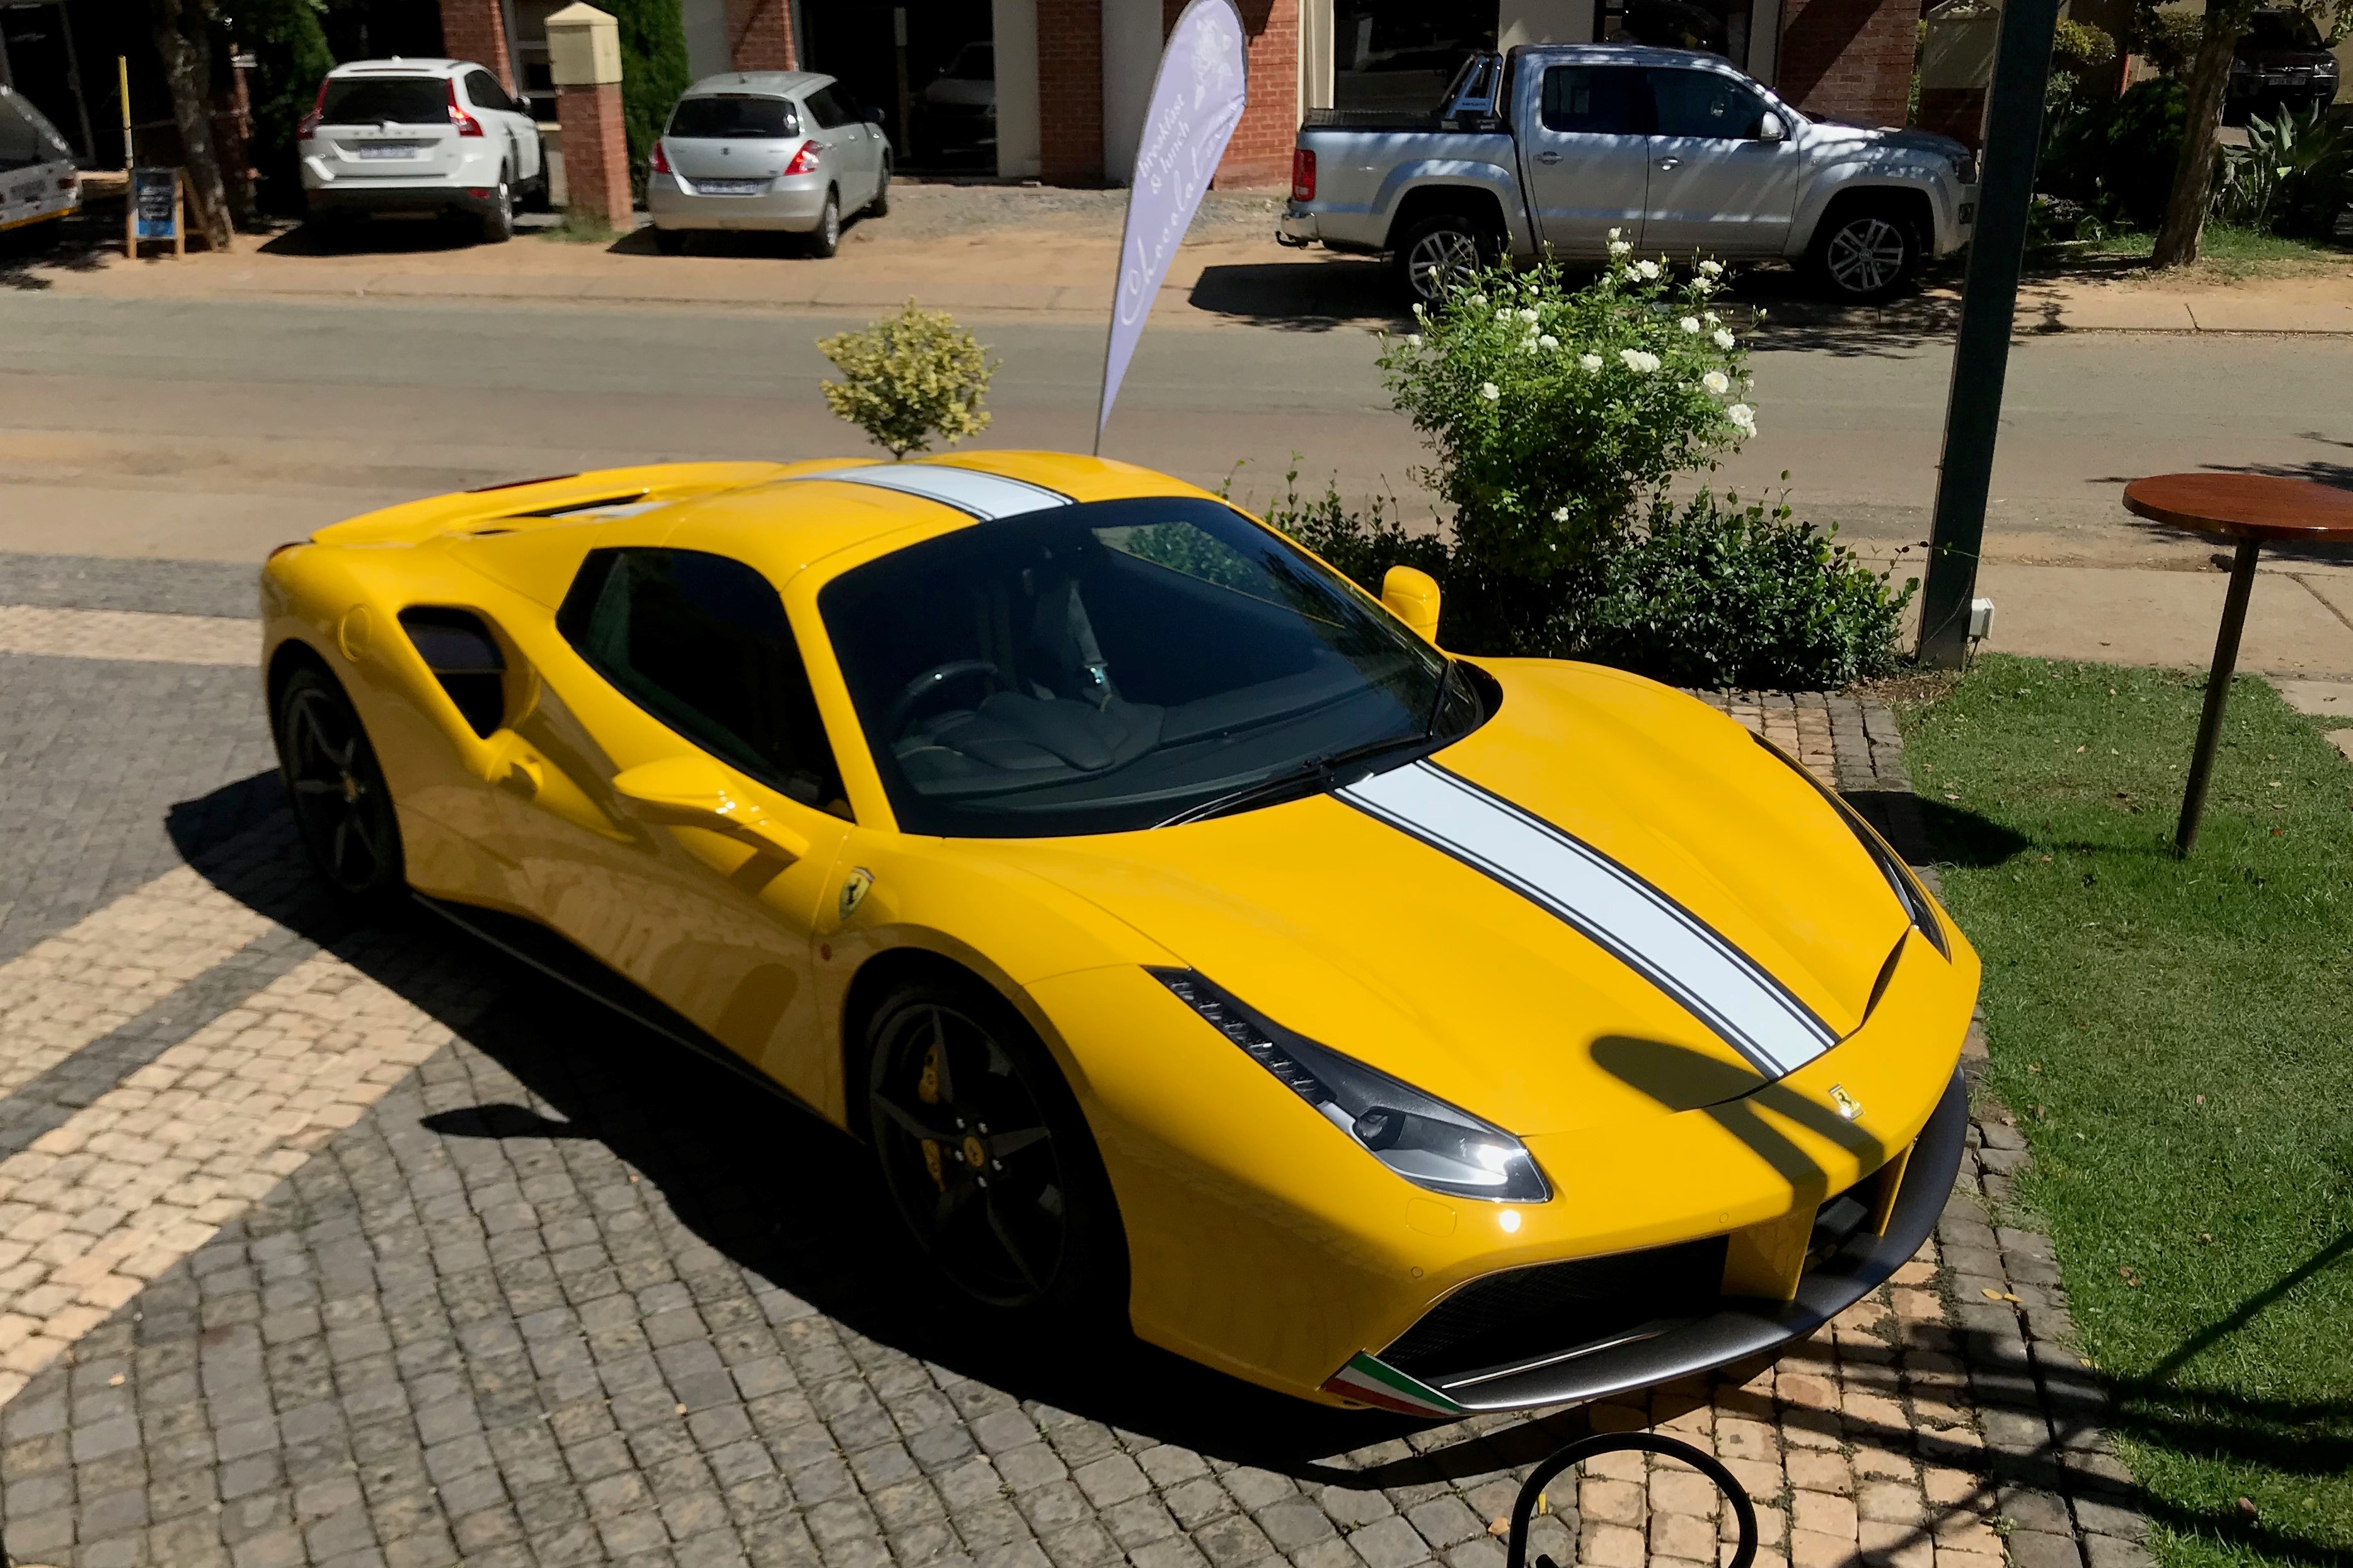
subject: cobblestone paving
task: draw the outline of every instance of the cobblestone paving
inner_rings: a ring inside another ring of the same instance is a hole
[[[136,773],[147,812],[183,800],[170,841],[192,864],[116,886],[134,855],[86,843],[21,890],[0,931],[31,931],[0,971],[0,1537],[16,1564],[796,1563],[837,1568],[1500,1568],[1493,1526],[1529,1464],[1587,1429],[1657,1426],[1713,1449],[1757,1500],[1770,1563],[2000,1568],[2137,1568],[2139,1522],[2097,1426],[2099,1392],[2073,1356],[2047,1242],[1989,1224],[2021,1144],[1998,1109],[1980,1115],[1962,1182],[1935,1241],[1889,1285],[1773,1367],[1579,1411],[1427,1427],[1281,1401],[1134,1343],[1049,1346],[993,1340],[936,1300],[912,1272],[849,1141],[783,1109],[748,1101],[712,1069],[439,930],[412,923],[345,930],[310,895],[256,754],[267,756],[248,673],[155,665],[144,672],[239,682],[208,747],[188,745],[172,687],[132,681],[108,658],[12,658],[0,731],[7,800],[56,790],[59,826],[109,782]],[[1728,1529],[1690,1473],[1618,1455],[1555,1487],[1535,1547],[1604,1568],[1679,1568],[1719,1560]],[[1734,695],[1718,700],[1839,784],[1904,842],[1917,822],[1888,715],[1852,700]],[[42,760],[98,753],[121,757],[108,782],[58,777]],[[43,737],[30,766],[15,763],[27,712]],[[111,578],[104,608],[141,610]]]
[[[0,652],[73,656],[85,647],[104,647],[112,660],[253,667],[259,665],[260,632],[258,621],[140,612],[0,605]]]

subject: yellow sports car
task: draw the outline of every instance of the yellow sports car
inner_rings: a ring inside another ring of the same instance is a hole
[[[1911,1257],[1949,1195],[1966,1117],[1957,1063],[1979,973],[1973,952],[1899,859],[1842,802],[1726,717],[1666,688],[1607,668],[1441,653],[1435,585],[1399,570],[1377,602],[1277,533],[1200,489],[1123,463],[1036,452],[909,461],[671,465],[580,474],[422,500],[335,525],[273,554],[263,573],[267,698],[295,814],[321,873],[352,900],[406,896],[776,1089],[866,1142],[911,1233],[944,1279],[979,1306],[1054,1322],[1121,1315],[1145,1341],[1300,1397],[1437,1415],[1588,1399],[1762,1354],[1820,1326]]]

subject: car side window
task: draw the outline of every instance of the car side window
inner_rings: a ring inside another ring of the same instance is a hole
[[[512,110],[513,105],[494,77],[483,69],[468,72],[465,79],[467,96],[472,104],[478,108],[503,111]]]
[[[1574,134],[1641,134],[1645,132],[1648,104],[1641,68],[1630,67],[1554,66],[1546,69],[1542,83],[1541,121],[1546,131]]]
[[[835,129],[849,123],[849,118],[835,89],[829,86],[808,92],[805,100],[818,127],[821,129]]]
[[[796,799],[846,818],[850,816],[830,746],[780,598],[766,578],[744,563],[708,552],[649,548],[592,551],[557,614],[558,630],[588,663],[646,711],[716,757]]]
[[[1683,68],[1654,68],[1648,72],[1656,119],[1654,135],[1737,140],[1757,138],[1767,107],[1764,100],[1739,81],[1716,72]]]

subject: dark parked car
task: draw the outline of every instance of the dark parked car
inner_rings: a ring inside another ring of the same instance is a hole
[[[2339,83],[2339,64],[2308,15],[2284,7],[2255,10],[2236,48],[2227,89],[2226,120],[2242,124],[2252,112],[2270,116],[2282,110],[2301,111],[2310,108],[2327,108],[2336,98]]]

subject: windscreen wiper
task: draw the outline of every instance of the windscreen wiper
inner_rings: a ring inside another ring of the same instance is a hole
[[[1182,811],[1156,825],[1163,827],[1206,820],[1258,805],[1323,792],[1345,782],[1339,774],[1353,764],[1402,750],[1427,744],[1431,737],[1425,732],[1379,740],[1311,756],[1292,768]]]

